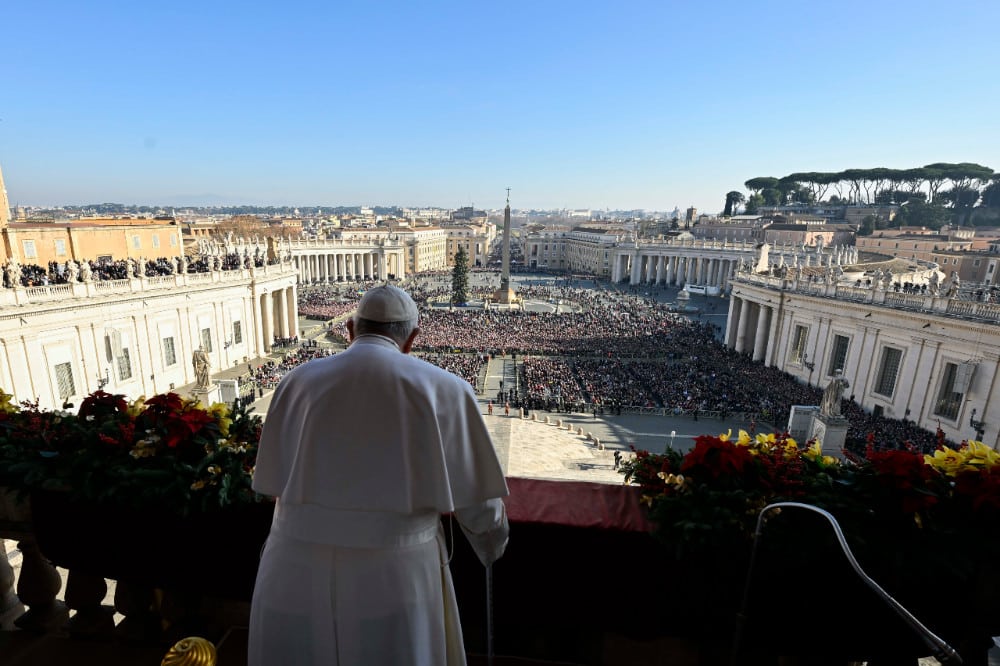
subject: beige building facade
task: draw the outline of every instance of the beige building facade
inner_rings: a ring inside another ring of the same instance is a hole
[[[83,259],[94,260],[102,258],[125,259],[155,259],[161,257],[179,257],[182,253],[181,228],[172,222],[147,219],[85,219],[68,222],[42,223],[38,222],[12,222],[2,228],[4,264],[12,258],[23,264],[34,264],[45,267],[50,262],[63,263],[71,259],[77,262]]]
[[[851,384],[846,393],[867,411],[914,422],[932,432],[939,426],[952,442],[979,436],[994,448],[1000,443],[1000,304],[979,301],[964,297],[898,292],[875,285],[866,288],[842,284],[777,278],[740,271],[733,279],[725,342],[728,346],[770,366],[776,367],[811,385],[824,388],[838,373]]]

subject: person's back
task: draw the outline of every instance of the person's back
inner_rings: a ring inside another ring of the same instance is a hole
[[[406,293],[393,287],[378,287],[366,293],[348,327],[353,342],[346,352],[299,366],[285,377],[276,390],[262,433],[254,482],[256,491],[278,497],[271,533],[262,556],[251,613],[249,663],[253,666],[268,664],[464,664],[464,652],[439,515],[453,511],[481,560],[488,565],[503,553],[508,528],[501,498],[507,486],[469,383],[434,366],[407,355],[418,332],[416,307]]]

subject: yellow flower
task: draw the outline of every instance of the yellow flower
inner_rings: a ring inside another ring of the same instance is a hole
[[[822,448],[821,443],[817,440],[812,440],[812,442],[807,448],[802,451],[801,455],[808,459],[822,464],[827,466],[837,464],[839,462],[836,458],[829,456],[822,455]]]
[[[755,441],[763,450],[770,450],[776,442],[776,437],[774,433],[769,433],[765,435],[763,432],[756,435]]]
[[[11,403],[13,396],[0,389],[0,411],[10,414],[20,412],[19,407],[15,404]]]
[[[130,455],[134,458],[139,458],[152,457],[156,455],[156,451],[154,443],[147,440],[138,440],[130,451]]]
[[[746,431],[741,429],[739,431],[737,443],[743,446],[749,446],[751,442],[751,438],[750,434]]]
[[[640,504],[644,504],[648,507],[652,508],[653,497],[649,495],[642,495],[640,498]]]
[[[208,474],[217,475],[221,472],[221,468],[218,466],[214,465],[210,465],[207,469]]]
[[[973,440],[968,442],[964,449],[967,453],[967,463],[977,468],[984,469],[989,469],[1000,464],[1000,454],[982,442]]]
[[[721,441],[730,441],[731,435],[732,430],[730,429],[724,434],[720,434],[717,438]]]
[[[685,481],[685,476],[678,474],[676,475],[672,473],[659,472],[657,476],[667,484],[674,485],[679,487],[683,485]]]
[[[223,436],[228,436],[229,432],[229,428],[233,421],[231,417],[230,410],[226,404],[217,402],[212,404],[207,411],[215,418],[219,425],[220,431]]]
[[[139,416],[145,408],[145,403],[146,397],[144,394],[128,405],[127,413],[133,418]]]
[[[198,480],[191,484],[191,490],[199,490],[203,488],[208,484],[203,480]]]
[[[924,454],[924,463],[951,477],[956,476],[963,466],[964,461],[964,457],[961,453],[946,446],[943,446],[932,454]]]

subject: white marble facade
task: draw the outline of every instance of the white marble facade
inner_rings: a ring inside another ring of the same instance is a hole
[[[200,345],[208,350],[212,374],[267,354],[275,337],[290,337],[297,334],[296,271],[290,260],[258,268],[24,288],[0,289],[0,387],[19,401],[38,401],[41,408],[52,409],[71,402],[78,407],[81,398],[98,389],[134,397],[160,393],[195,382],[192,353]]]

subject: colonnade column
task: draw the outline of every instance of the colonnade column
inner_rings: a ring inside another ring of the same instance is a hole
[[[750,300],[743,299],[741,304],[738,322],[737,322],[735,347],[734,348],[736,352],[740,353],[744,352],[746,345],[746,337],[749,320]]]
[[[260,305],[262,313],[263,329],[262,333],[263,337],[263,348],[265,352],[271,352],[274,336],[274,327],[273,296],[271,293],[265,292],[261,297],[261,303]]]
[[[770,310],[768,340],[763,361],[765,365],[774,364],[773,361],[775,354],[774,348],[778,342],[778,332],[779,318],[776,310],[773,306]]]
[[[677,257],[675,256],[668,256],[668,263],[666,269],[666,284],[669,285],[673,284],[675,278]]]
[[[289,335],[293,337],[298,336],[298,318],[297,295],[296,289],[293,285],[286,289],[286,299],[288,303],[288,314],[290,322],[289,331]]]
[[[289,317],[287,295],[287,290],[282,289],[277,292],[278,298],[278,317],[279,333],[280,337],[290,337]]]
[[[735,334],[738,314],[742,300],[736,296],[730,297],[728,312],[726,322],[726,329],[723,342],[726,347],[732,349],[735,345]]]
[[[763,359],[768,335],[771,312],[771,308],[760,304],[758,315],[752,360],[759,361]]]
[[[640,278],[641,260],[641,256],[636,252],[632,257],[632,262],[630,278],[630,285],[634,285],[638,283]]]

